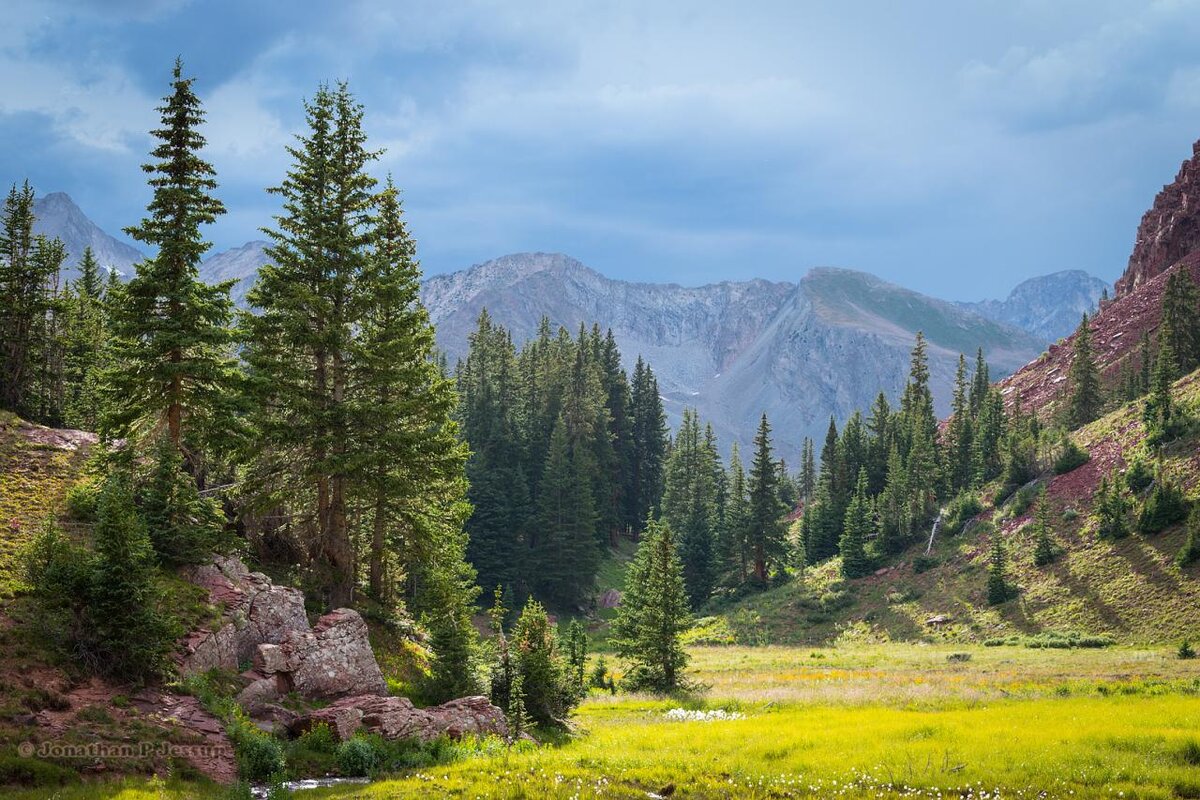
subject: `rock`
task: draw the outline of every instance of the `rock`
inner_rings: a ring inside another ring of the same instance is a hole
[[[1123,296],[1148,280],[1152,279],[1200,248],[1200,140],[1193,145],[1193,156],[1182,164],[1174,181],[1164,187],[1142,219],[1136,235],[1135,244],[1125,272],[1116,284],[1117,296]]]
[[[508,737],[508,728],[503,712],[482,696],[465,697],[426,709],[416,709],[408,698],[365,695],[339,699],[327,706],[300,716],[290,727],[292,734],[299,735],[320,723],[327,724],[339,740],[345,740],[361,729],[391,739],[416,738],[426,742],[444,734],[455,740],[469,734]]]
[[[197,674],[216,668],[237,671],[240,665],[254,657],[258,646],[265,643],[278,643],[291,632],[304,632],[310,629],[305,611],[303,594],[297,589],[275,585],[262,573],[250,572],[243,562],[235,557],[217,556],[212,563],[191,568],[184,573],[188,580],[208,590],[211,602],[224,608],[220,625],[213,630],[200,630],[189,633],[182,643],[181,674]]]
[[[952,618],[948,615],[941,614],[937,615],[931,616],[924,621],[926,625],[937,627],[952,622]]]
[[[619,590],[613,589],[609,589],[602,594],[599,601],[599,607],[609,609],[616,608],[620,606],[622,598],[622,594]]]
[[[254,657],[254,669],[246,676],[252,681],[238,696],[238,702],[253,715],[292,691],[309,700],[330,699],[354,695],[387,695],[386,684],[369,643],[367,626],[358,613],[350,609],[338,609],[322,617],[310,631],[287,631],[279,644],[259,644]]]

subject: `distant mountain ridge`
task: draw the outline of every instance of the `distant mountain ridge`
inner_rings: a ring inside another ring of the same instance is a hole
[[[1105,282],[1081,270],[1067,270],[1031,278],[1017,285],[1005,300],[987,300],[976,302],[960,302],[959,306],[993,320],[1014,326],[1038,336],[1048,342],[1054,342],[1072,333],[1076,328],[1083,314],[1094,312],[1108,286]]]
[[[134,265],[145,256],[135,248],[114,238],[92,222],[65,192],[56,192],[35,198],[34,205],[35,222],[34,233],[60,238],[64,243],[67,253],[65,277],[70,278],[76,274],[75,267],[82,255],[85,248],[90,246],[99,264],[103,267],[127,276],[132,274]]]
[[[656,369],[669,413],[676,418],[686,406],[696,407],[726,442],[747,441],[761,411],[771,416],[782,455],[795,461],[803,436],[822,437],[831,415],[841,421],[855,410],[868,407],[880,389],[895,398],[907,375],[909,351],[917,329],[929,338],[932,380],[939,411],[946,411],[957,356],[983,346],[997,377],[1011,372],[1039,354],[1048,339],[1046,326],[1060,304],[1064,318],[1077,319],[1076,307],[1104,284],[1075,271],[1026,282],[1007,300],[961,305],[931,298],[860,272],[829,268],[812,269],[795,283],[756,279],[694,287],[613,280],[562,254],[526,253],[501,257],[458,272],[430,277],[423,284],[422,297],[437,328],[438,345],[453,359],[463,355],[479,312],[485,308],[521,342],[534,334],[542,317],[572,329],[597,322],[612,329],[628,363],[640,354]],[[142,255],[99,230],[65,195],[58,193],[39,199],[45,215],[38,229],[65,238],[69,250],[85,242],[116,246],[99,252],[102,260],[127,273]],[[266,262],[266,242],[257,241],[211,255],[199,268],[208,283],[234,279],[233,298],[241,306],[259,267]],[[1006,316],[1006,308],[1023,305],[1026,313]],[[1014,328],[1013,323],[1031,325],[1037,334]]]

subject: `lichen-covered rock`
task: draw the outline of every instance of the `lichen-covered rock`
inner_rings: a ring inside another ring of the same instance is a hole
[[[303,594],[297,589],[275,585],[262,573],[250,572],[244,563],[235,557],[217,556],[212,563],[191,568],[184,573],[191,582],[208,590],[210,601],[223,609],[220,624],[212,628],[193,631],[183,640],[180,670],[183,674],[197,674],[216,668],[236,671],[241,663],[251,660],[260,644],[280,642],[288,633],[309,631],[310,627],[305,612]]]
[[[508,728],[503,712],[482,696],[460,698],[441,705],[425,709],[416,709],[408,698],[368,695],[342,698],[323,708],[314,710],[297,718],[289,729],[297,736],[321,723],[327,724],[338,739],[345,740],[361,729],[391,739],[415,738],[426,742],[442,735],[457,739],[469,734],[482,736],[489,735],[508,737]]]

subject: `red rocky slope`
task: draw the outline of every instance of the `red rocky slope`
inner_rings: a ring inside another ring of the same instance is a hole
[[[1159,275],[1181,260],[1200,249],[1200,140],[1193,145],[1193,157],[1183,163],[1173,183],[1164,187],[1155,198],[1153,206],[1144,215],[1138,229],[1134,248],[1124,275],[1116,283],[1116,292],[1118,297],[1128,294],[1143,283]]]

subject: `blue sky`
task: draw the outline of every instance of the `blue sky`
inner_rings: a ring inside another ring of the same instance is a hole
[[[149,195],[139,168],[173,59],[181,54],[210,115],[206,133],[229,213],[209,230],[217,250],[257,237],[275,209],[263,188],[278,183],[288,165],[284,148],[302,121],[301,101],[322,81],[346,79],[365,106],[367,133],[387,153],[377,166],[400,184],[427,273],[451,271],[512,251],[563,251],[613,277],[689,284],[754,277],[793,281],[814,265],[860,268],[918,290],[957,300],[1003,295],[1022,278],[1077,267],[1112,281],[1124,267],[1140,216],[1200,135],[1200,0],[1149,2],[978,0],[847,2],[487,2],[138,0],[7,2],[0,36],[0,177],[70,193],[96,222],[113,233],[139,219]]]

